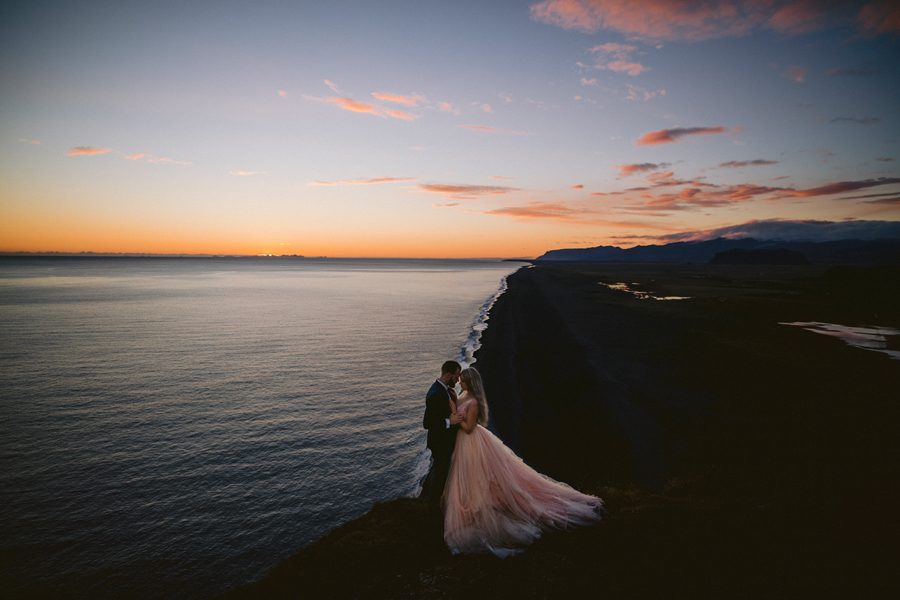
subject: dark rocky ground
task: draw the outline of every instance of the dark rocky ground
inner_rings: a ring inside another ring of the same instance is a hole
[[[900,442],[900,360],[846,345],[843,341],[779,323],[819,321],[846,325],[900,328],[900,271],[897,267],[853,268],[582,264],[525,268],[509,278],[509,289],[494,307],[476,365],[485,378],[494,431],[537,469],[605,499],[609,514],[597,528],[549,533],[521,555],[503,560],[490,556],[451,556],[442,543],[439,522],[418,499],[401,499],[376,505],[370,513],[343,526],[274,567],[266,579],[225,593],[221,598],[544,598],[592,596],[611,598],[688,597],[701,598],[897,596],[900,558]],[[690,300],[642,300],[599,283],[628,283],[632,289]]]

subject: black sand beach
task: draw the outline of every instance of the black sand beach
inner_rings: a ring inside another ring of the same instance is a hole
[[[492,556],[451,556],[421,501],[406,498],[384,503],[277,565],[265,579],[227,593],[220,598],[492,598],[601,596],[609,598],[684,597],[885,597],[899,591],[896,572],[900,550],[900,442],[900,360],[783,322],[819,322],[900,329],[900,271],[894,266],[863,269],[804,266],[764,266],[559,264],[522,269],[509,278],[509,289],[495,304],[475,365],[484,375],[494,431],[535,468],[606,500],[609,514],[600,526],[571,532],[549,533],[523,554],[503,561]],[[661,297],[688,297],[683,300],[642,299],[603,284],[620,284]]]

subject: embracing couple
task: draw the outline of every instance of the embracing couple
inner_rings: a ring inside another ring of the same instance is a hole
[[[424,484],[423,493],[435,511],[443,510],[445,542],[453,553],[492,552],[501,558],[521,551],[548,529],[561,529],[594,523],[600,519],[602,501],[596,497],[582,494],[567,485],[540,474],[528,466],[487,429],[488,407],[480,375],[475,368],[462,369],[454,360],[442,364],[441,375],[428,391],[423,425],[428,430],[427,447],[431,450],[433,462]],[[455,390],[458,382],[462,391],[458,396]]]

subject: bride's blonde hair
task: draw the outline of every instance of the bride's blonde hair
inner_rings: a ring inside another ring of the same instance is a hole
[[[488,408],[485,393],[480,374],[476,369],[471,367],[462,370],[460,378],[466,385],[466,390],[476,398],[479,410],[478,424],[486,427],[488,420]]]

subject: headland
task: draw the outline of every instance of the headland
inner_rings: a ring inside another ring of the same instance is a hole
[[[900,555],[900,443],[896,432],[900,422],[900,362],[882,350],[900,350],[900,301],[900,267],[753,266],[563,263],[525,268],[508,277],[508,289],[493,306],[475,365],[484,377],[494,431],[524,459],[543,472],[603,498],[610,513],[598,527],[547,534],[522,555],[502,560],[492,556],[451,556],[442,543],[440,527],[419,500],[407,498],[376,504],[368,514],[344,525],[275,566],[264,579],[224,594],[221,598],[543,598],[566,597],[645,598],[663,595],[699,598],[885,596],[898,591],[894,568]],[[821,323],[880,329],[885,348],[865,349],[791,323]]]

